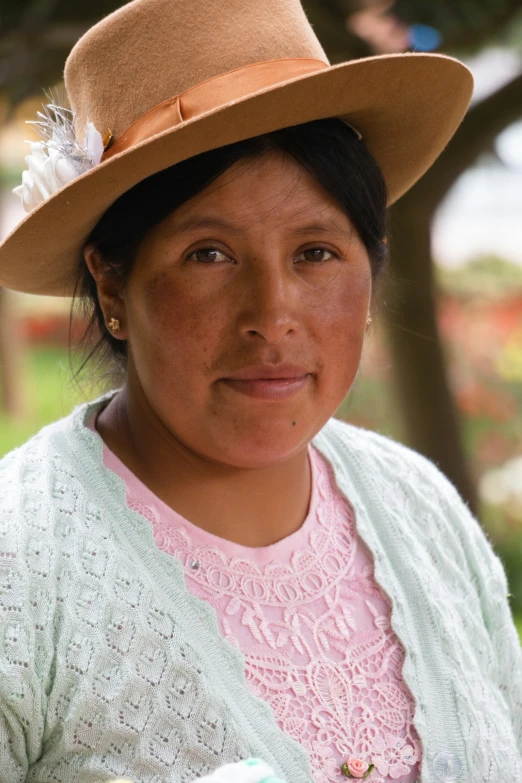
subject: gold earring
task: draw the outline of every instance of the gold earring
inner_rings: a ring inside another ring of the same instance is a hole
[[[108,323],[108,328],[115,332],[119,331],[120,327],[120,321],[112,316]]]
[[[372,322],[372,318],[371,315],[368,315],[366,323],[368,327],[369,326],[370,326]]]

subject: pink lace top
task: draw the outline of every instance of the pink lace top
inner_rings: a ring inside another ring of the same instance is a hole
[[[354,512],[337,487],[330,466],[315,448],[308,447],[312,474],[312,494],[308,516],[299,530],[274,545],[253,549],[210,534],[186,520],[161,501],[105,446],[103,462],[126,482],[128,505],[151,521],[157,546],[183,562],[188,590],[214,606],[223,636],[242,651],[245,659],[247,681],[252,692],[268,701],[282,730],[308,749],[316,783],[341,783],[346,779],[340,768],[350,756],[375,765],[368,783],[416,783],[420,771],[421,745],[413,724],[414,701],[401,676],[405,652],[390,625],[391,602],[374,580],[372,556],[357,535]]]

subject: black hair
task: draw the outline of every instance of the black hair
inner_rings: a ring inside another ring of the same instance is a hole
[[[270,151],[278,151],[296,161],[332,195],[345,211],[358,233],[368,253],[373,280],[377,278],[386,257],[386,186],[381,170],[364,144],[349,125],[336,117],[290,127],[202,153],[150,176],[119,197],[104,214],[91,232],[85,244],[94,243],[99,253],[103,270],[125,288],[140,245],[150,230],[183,204],[201,192],[234,164],[244,159],[255,159]],[[77,302],[88,322],[79,346],[91,348],[79,372],[95,357],[101,366],[110,366],[124,376],[126,368],[127,343],[114,337],[107,329],[98,298],[96,284],[82,256],[78,266],[71,318]]]

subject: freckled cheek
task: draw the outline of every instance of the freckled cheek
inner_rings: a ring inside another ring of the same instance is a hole
[[[365,276],[359,279],[348,280],[337,286],[332,286],[327,294],[315,309],[318,321],[324,334],[330,333],[330,340],[347,341],[349,342],[358,336],[363,336],[371,290],[371,285]]]
[[[182,286],[163,281],[154,287],[154,296],[145,299],[137,311],[135,335],[131,335],[145,362],[161,365],[163,373],[168,375],[170,371],[185,373],[187,369],[206,364],[210,361],[216,345],[219,341],[220,325],[223,316],[216,298],[198,296],[198,290],[193,286]]]
[[[364,339],[368,306],[370,293],[369,284],[336,289],[324,304],[316,309],[315,324],[314,330],[318,338],[323,366],[322,376],[324,383],[324,391],[333,397],[344,397],[352,383],[359,367]]]

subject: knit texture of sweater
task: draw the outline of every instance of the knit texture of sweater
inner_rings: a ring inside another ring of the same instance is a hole
[[[268,703],[252,693],[245,680],[243,654],[221,636],[213,606],[188,592],[181,563],[155,546],[150,521],[126,505],[125,482],[103,465],[103,441],[84,423],[105,398],[77,408],[70,416],[50,426],[0,462],[0,783],[101,783],[121,776],[139,783],[188,783],[226,763],[253,756],[265,760],[287,783],[313,783],[306,750],[281,730]],[[522,654],[508,604],[506,575],[486,536],[452,486],[429,461],[393,441],[332,419],[312,442],[333,468],[337,485],[354,508],[358,534],[373,555],[376,581],[392,603],[391,624],[406,652],[402,675],[415,700],[414,724],[423,747],[420,783],[518,783],[522,780]]]

